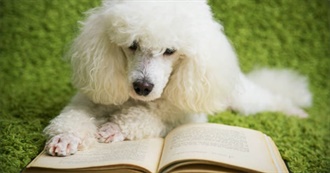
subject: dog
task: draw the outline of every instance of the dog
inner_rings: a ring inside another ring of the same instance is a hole
[[[48,154],[55,156],[68,156],[91,146],[96,142],[103,142],[108,143],[126,140],[136,140],[154,137],[163,137],[172,129],[182,124],[207,122],[207,115],[230,109],[244,115],[254,114],[263,111],[272,111],[302,117],[309,116],[302,108],[311,105],[312,97],[308,89],[307,79],[290,70],[259,69],[247,74],[241,73],[234,49],[224,34],[222,25],[214,20],[210,8],[205,0],[191,1],[157,1],[111,0],[104,0],[101,6],[91,10],[82,25],[80,33],[74,41],[70,53],[70,60],[73,71],[73,84],[79,91],[58,116],[54,118],[43,131],[48,138],[45,148]]]

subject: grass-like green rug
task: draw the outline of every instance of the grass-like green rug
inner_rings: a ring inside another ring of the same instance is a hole
[[[307,110],[310,115],[306,120],[277,113],[262,113],[247,117],[231,112],[225,112],[209,118],[214,122],[247,127],[260,130],[272,137],[279,148],[282,155],[292,172],[330,172],[330,76],[330,38],[329,1],[325,0],[304,1],[300,0],[273,0],[269,1],[249,0],[211,0],[211,4],[215,13],[215,17],[220,20],[225,27],[225,32],[232,42],[239,56],[242,69],[247,71],[259,66],[293,69],[307,76],[310,82],[310,88],[314,96],[313,106]],[[0,0],[0,165],[0,172],[18,172],[42,150],[45,140],[42,134],[42,130],[52,118],[58,114],[61,109],[75,92],[70,83],[70,69],[68,63],[62,59],[77,31],[78,25],[77,21],[83,19],[83,12],[98,5],[99,1],[89,0]]]

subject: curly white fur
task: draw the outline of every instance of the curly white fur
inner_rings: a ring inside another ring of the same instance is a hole
[[[311,105],[311,95],[308,90],[306,79],[290,71],[285,71],[263,69],[253,72],[246,76],[240,71],[234,50],[222,31],[222,26],[214,21],[209,7],[205,1],[159,1],[109,0],[103,2],[102,6],[92,10],[88,13],[88,17],[82,24],[81,34],[74,41],[71,52],[71,59],[73,71],[73,83],[79,90],[78,94],[73,98],[71,103],[56,117],[44,131],[49,138],[46,148],[49,154],[64,156],[75,153],[79,149],[89,146],[96,141],[105,142],[120,141],[125,139],[132,140],[153,137],[165,136],[171,129],[183,123],[202,122],[207,122],[206,114],[210,114],[230,108],[244,114],[251,114],[263,111],[278,111],[303,117],[308,116],[300,107]]]

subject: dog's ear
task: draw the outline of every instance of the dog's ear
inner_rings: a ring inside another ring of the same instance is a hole
[[[95,10],[90,15],[85,22],[82,23],[82,27],[80,35],[75,40],[70,51],[70,55],[73,71],[73,84],[84,94],[96,103],[107,104],[120,104],[124,102],[129,98],[128,93],[128,87],[126,73],[126,58],[121,48],[109,40],[109,36],[107,33],[106,26],[102,12]]]
[[[164,92],[164,96],[175,105],[189,112],[198,112],[213,113],[217,111],[221,111],[227,108],[231,99],[232,94],[239,80],[239,74],[240,72],[235,53],[225,35],[221,32],[220,25],[215,24],[215,26],[207,31],[206,34],[195,35],[195,42],[191,43],[188,49],[182,50],[183,56],[177,66],[175,66],[169,82]]]

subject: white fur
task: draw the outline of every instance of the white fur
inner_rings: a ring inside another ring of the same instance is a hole
[[[210,114],[230,108],[244,114],[251,114],[263,111],[277,111],[304,117],[308,115],[299,107],[311,105],[311,95],[308,90],[306,80],[291,71],[258,70],[246,76],[241,73],[234,50],[222,31],[222,26],[214,21],[209,7],[205,1],[157,1],[111,0],[103,2],[102,6],[92,10],[88,13],[88,17],[82,24],[81,34],[74,41],[71,52],[71,60],[73,71],[73,84],[80,90],[68,106],[64,108],[60,115],[56,117],[44,131],[49,138],[46,148],[49,154],[63,156],[74,153],[78,150],[89,146],[98,140],[102,142],[112,142],[126,139],[133,140],[151,137],[163,137],[172,129],[180,124],[207,121],[206,114]],[[136,93],[132,84],[136,81],[146,81],[154,85],[150,93],[145,96]],[[173,54],[164,54],[167,49],[176,50]],[[131,48],[134,42],[137,43],[135,48]]]

